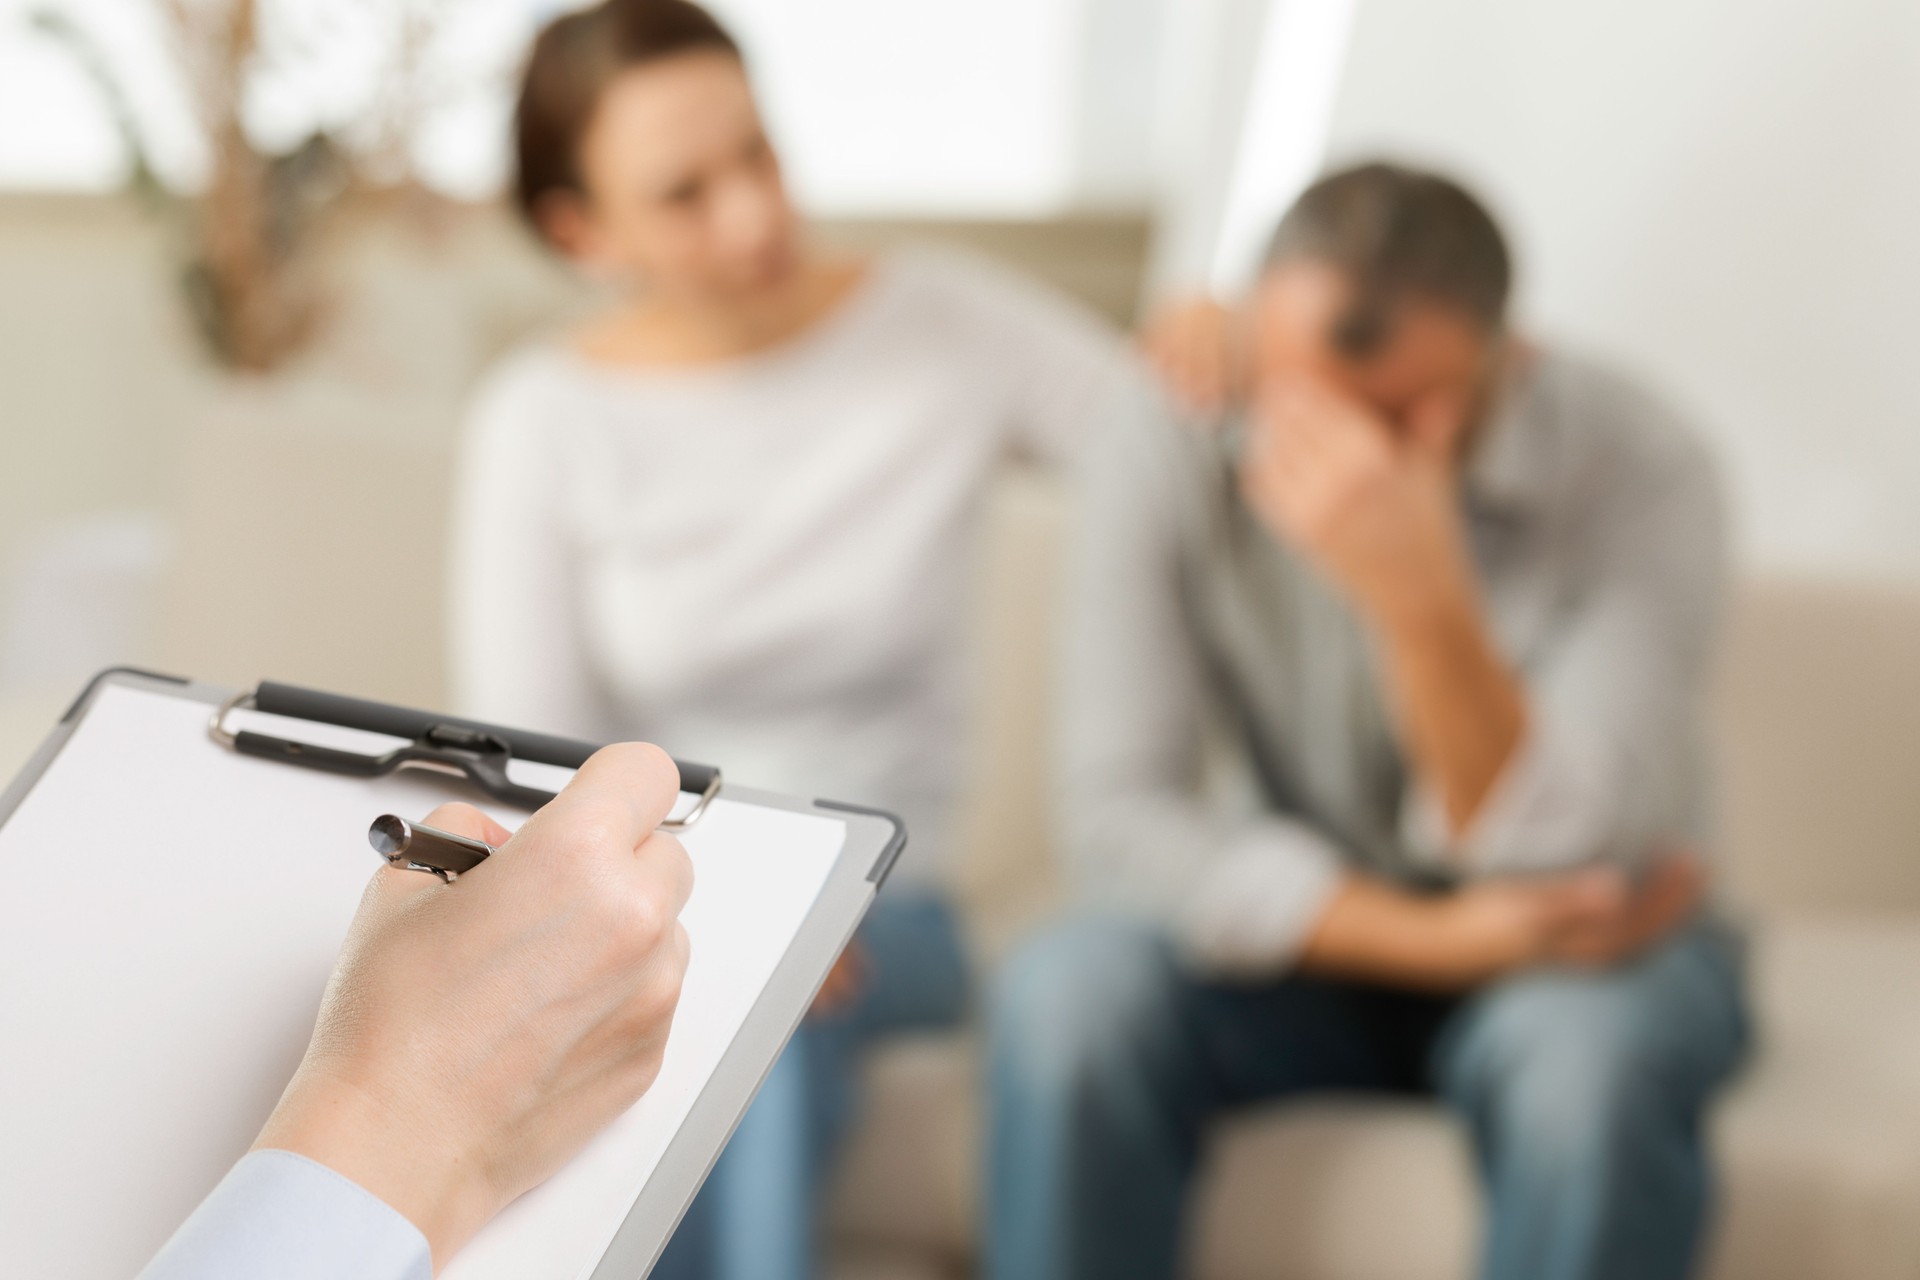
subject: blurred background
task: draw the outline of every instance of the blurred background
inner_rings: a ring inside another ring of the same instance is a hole
[[[710,0],[744,42],[795,188],[822,236],[864,246],[924,238],[965,243],[1061,285],[1126,326],[1166,298],[1240,290],[1276,213],[1326,163],[1378,154],[1446,167],[1488,197],[1520,247],[1525,325],[1633,368],[1678,401],[1710,432],[1735,494],[1744,580],[1723,731],[1731,828],[1752,899],[1784,916],[1898,916],[1792,989],[1828,1012],[1856,973],[1904,974],[1888,1008],[1920,994],[1920,532],[1920,424],[1913,353],[1920,332],[1920,5],[1903,0],[910,0]],[[12,773],[93,669],[127,661],[237,685],[273,677],[427,705],[440,703],[447,472],[466,395],[485,364],[512,345],[583,310],[594,292],[534,245],[500,201],[513,78],[549,0],[0,0],[0,772]],[[973,842],[1004,860],[1035,846],[1051,531],[1059,516],[1045,480],[1015,475],[1001,497],[979,616],[996,690],[983,722]],[[1776,1176],[1783,1204],[1872,1187],[1834,1222],[1759,1211],[1722,1275],[1789,1274],[1797,1256],[1830,1275],[1841,1223],[1874,1223],[1890,1258],[1911,1234],[1920,1145],[1853,1178]],[[965,1238],[966,1175],[953,1173],[869,1231]],[[1382,1245],[1358,1228],[1326,1275],[1414,1275],[1364,1265]],[[1846,1274],[1914,1277],[1920,1239],[1905,1262]],[[1265,1274],[1226,1245],[1217,1274]],[[1788,1128],[1752,1143],[1799,1151]],[[1816,839],[1872,854],[1849,863]],[[937,1121],[965,1142],[963,1111]]]
[[[723,0],[714,7],[746,41],[797,190],[827,236],[963,238],[1057,280],[1125,323],[1156,298],[1204,287],[1231,294],[1277,208],[1327,160],[1382,153],[1449,166],[1491,197],[1523,249],[1522,312],[1539,329],[1637,366],[1708,424],[1734,480],[1749,568],[1875,582],[1920,581],[1920,435],[1911,393],[1912,308],[1920,262],[1920,10],[1897,0],[1660,0],[1542,6],[1519,0],[925,0]],[[149,659],[219,678],[360,676],[324,625],[335,600],[301,611],[299,576],[273,571],[292,543],[322,539],[368,590],[433,591],[437,548],[400,545],[433,524],[438,495],[409,483],[441,465],[474,373],[499,350],[578,307],[583,293],[498,207],[512,82],[526,43],[553,0],[260,0],[241,54],[212,6],[154,0],[0,0],[0,343],[6,464],[0,471],[0,688],[8,699],[70,684],[101,658]],[[239,455],[266,448],[366,471],[332,446],[353,441],[381,465],[344,495],[297,474],[254,474]],[[369,692],[431,700],[437,692],[429,637],[398,639]],[[250,164],[276,168],[274,209],[222,200],[223,179]],[[66,592],[72,617],[56,624],[35,593]],[[82,561],[112,579],[81,586]]]

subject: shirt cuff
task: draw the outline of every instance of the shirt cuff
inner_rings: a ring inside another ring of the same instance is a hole
[[[250,1152],[236,1164],[140,1274],[141,1280],[296,1280],[432,1280],[431,1250],[423,1234],[396,1210],[348,1178],[306,1157],[276,1149]]]
[[[1400,830],[1403,843],[1418,861],[1468,874],[1491,875],[1565,869],[1591,861],[1611,849],[1612,794],[1604,755],[1553,721],[1545,718],[1534,721],[1464,833],[1453,835],[1441,800],[1425,783],[1414,781],[1401,810]]]
[[[1343,876],[1343,860],[1335,844],[1303,824],[1269,817],[1237,835],[1214,859],[1190,891],[1175,921],[1175,935],[1188,960],[1203,973],[1230,978],[1269,978],[1291,966]]]

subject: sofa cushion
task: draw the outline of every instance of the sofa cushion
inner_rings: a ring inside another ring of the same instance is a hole
[[[1724,1219],[1711,1274],[1721,1280],[1913,1280],[1920,1267],[1920,1018],[1920,923],[1800,920],[1772,924],[1755,941],[1755,996],[1765,1039],[1761,1053],[1715,1117],[1714,1138],[1724,1170]],[[1220,1126],[1196,1201],[1198,1273],[1207,1280],[1271,1280],[1282,1257],[1287,1280],[1456,1280],[1467,1273],[1477,1228],[1476,1198],[1466,1146],[1451,1119],[1429,1104],[1330,1097],[1265,1109]],[[971,1255],[976,1218],[979,1117],[975,1043],[952,1037],[915,1039],[888,1048],[871,1062],[868,1118],[849,1152],[834,1204],[837,1236],[870,1246],[919,1247],[948,1266]]]
[[[1764,579],[1746,585],[1734,609],[1715,725],[1729,876],[1736,895],[1762,910],[1920,911],[1920,670],[1920,592],[1850,584]]]

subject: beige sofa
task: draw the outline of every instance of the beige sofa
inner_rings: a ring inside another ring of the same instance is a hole
[[[1726,1169],[1724,1214],[1710,1274],[1722,1280],[1913,1280],[1920,1275],[1920,597],[1834,584],[1757,582],[1741,594],[1721,702],[1728,875],[1754,919],[1763,1044],[1752,1069],[1717,1117],[1714,1138]],[[201,675],[237,681],[267,674],[396,697],[435,698],[439,633],[429,608],[412,629],[371,631],[358,621],[369,599],[432,600],[438,581],[444,461],[439,451],[362,439],[347,447],[318,434],[252,426],[215,429],[196,443],[181,526],[182,573],[167,589],[166,662]],[[1475,1193],[1459,1132],[1433,1107],[1332,1099],[1248,1115],[1221,1126],[1199,1197],[1196,1274],[1208,1280],[1441,1280],[1470,1274],[1476,1228]],[[976,610],[985,670],[972,745],[961,889],[989,955],[1043,915],[1057,891],[1048,861],[1045,768],[1048,634],[1062,506],[1049,482],[1016,474],[998,492]],[[976,1240],[979,1113],[973,1041],[959,1037],[900,1043],[872,1063],[872,1104],[836,1193],[834,1238],[840,1274],[865,1277],[965,1277]]]

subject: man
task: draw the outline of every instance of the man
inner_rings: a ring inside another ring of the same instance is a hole
[[[374,873],[327,989],[309,1050],[255,1144],[142,1273],[141,1280],[427,1280],[500,1209],[564,1165],[592,1136],[632,1106],[656,1078],[687,962],[689,941],[677,918],[691,891],[692,865],[675,838],[656,829],[679,795],[677,768],[658,747],[624,743],[595,753],[560,794],[511,836],[467,804],[443,805],[427,822],[507,847],[454,884],[389,866]]]
[[[1467,1122],[1491,1210],[1482,1274],[1492,1280],[1669,1280],[1690,1272],[1709,1196],[1700,1115],[1739,1058],[1745,1034],[1737,943],[1698,909],[1703,875],[1689,855],[1705,837],[1699,718],[1723,575],[1722,506],[1703,450],[1656,401],[1614,375],[1519,342],[1506,328],[1509,258],[1497,226],[1469,194],[1440,177],[1374,164],[1328,177],[1306,193],[1279,225],[1249,312],[1249,405],[1240,422],[1218,432],[1142,411],[1087,462],[1064,673],[1063,838],[1095,911],[1034,941],[1006,969],[994,1013],[989,1272],[999,1280],[1167,1277],[1179,1266],[1183,1199],[1209,1120],[1235,1108],[1326,1089],[1435,1093]],[[1216,740],[1252,780],[1253,803],[1236,806],[1207,784]]]

